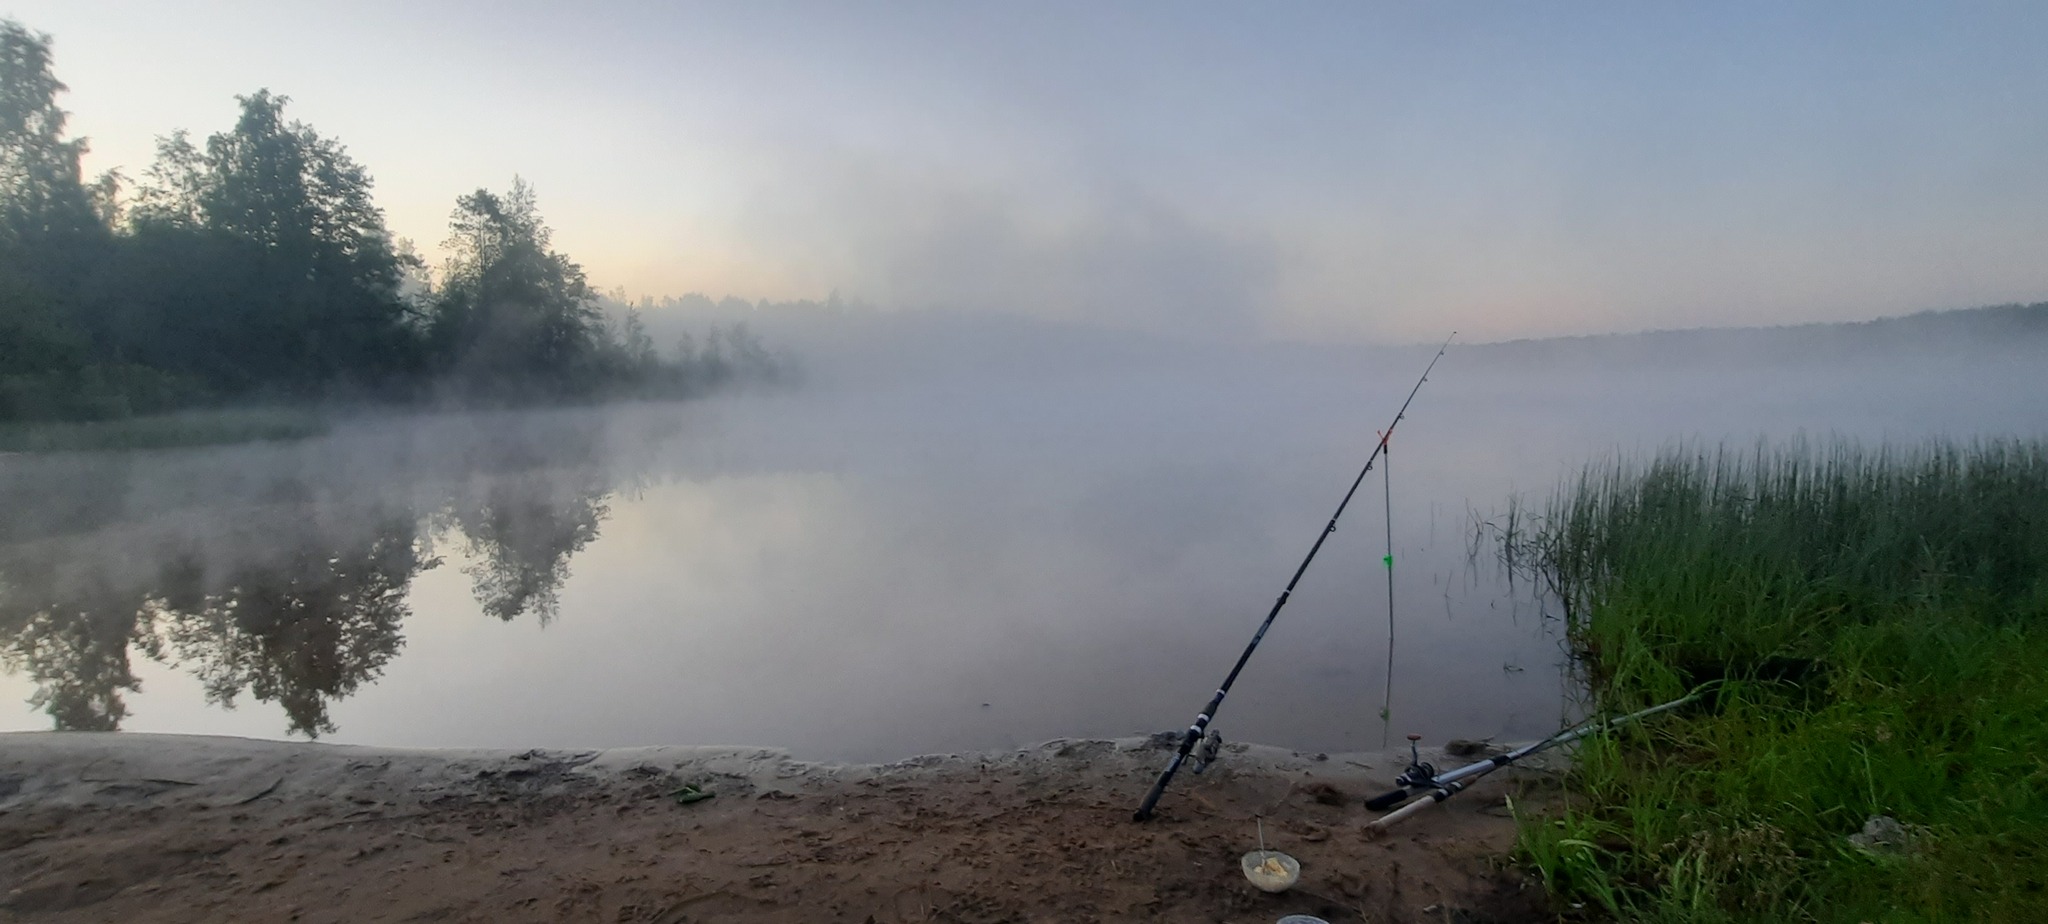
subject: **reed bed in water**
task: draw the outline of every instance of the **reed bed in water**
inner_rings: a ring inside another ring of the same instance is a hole
[[[316,411],[287,408],[246,408],[184,411],[166,414],[88,422],[0,422],[0,452],[44,452],[144,450],[306,439],[327,434],[328,422]]]
[[[1532,537],[1509,537],[1568,601],[1569,632],[1599,706],[1619,712],[1670,699],[1701,682],[1722,681],[1701,707],[1583,747],[1573,769],[1576,798],[1561,817],[1524,820],[1520,847],[1561,900],[1627,920],[1740,921],[2048,920],[2048,444],[2018,440],[1871,449],[1852,444],[1760,446],[1751,452],[1678,448],[1646,462],[1616,460],[1593,466],[1557,494]]]

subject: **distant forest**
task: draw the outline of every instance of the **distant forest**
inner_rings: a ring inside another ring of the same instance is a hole
[[[692,395],[744,378],[774,376],[776,365],[744,327],[713,329],[703,342],[659,351],[635,311],[609,315],[577,264],[553,248],[531,187],[516,178],[506,192],[479,189],[456,198],[442,266],[433,272],[407,241],[394,241],[372,196],[372,177],[337,141],[285,116],[287,98],[262,89],[243,97],[234,126],[198,141],[182,130],[159,138],[156,159],[137,179],[110,172],[88,182],[81,172],[85,140],[67,138],[48,36],[0,20],[0,421],[103,420],[232,402],[443,401],[482,404]]]

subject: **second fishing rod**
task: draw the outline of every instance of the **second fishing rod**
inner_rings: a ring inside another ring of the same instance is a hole
[[[1387,449],[1388,441],[1438,360],[1442,358],[1455,334],[1454,330],[1432,358],[1373,449],[1366,462],[1326,525],[1275,602],[1253,637],[1211,699],[1184,734],[1177,750],[1134,814],[1134,820],[1141,822],[1150,818],[1165,790],[1200,741],[1235,681],[1289,599],[1295,588],[1325,542],[1366,476]]]

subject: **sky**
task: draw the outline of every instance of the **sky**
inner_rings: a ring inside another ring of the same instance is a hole
[[[52,36],[73,132],[92,140],[88,168],[142,175],[157,136],[181,127],[201,136],[232,125],[236,95],[267,87],[292,99],[288,114],[341,141],[371,171],[393,232],[435,252],[457,195],[522,176],[535,186],[556,241],[603,288],[638,296],[845,297],[893,308],[996,312],[1200,336],[1412,343],[1456,328],[1477,339],[1689,327],[1833,321],[2048,298],[2048,7],[2038,3],[1184,3],[370,2],[11,0],[0,12]]]

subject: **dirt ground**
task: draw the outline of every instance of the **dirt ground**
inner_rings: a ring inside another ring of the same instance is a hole
[[[403,751],[237,739],[129,734],[0,733],[0,921],[184,921],[1043,922],[1128,920],[1266,922],[1301,913],[1336,922],[1513,922],[1551,920],[1539,887],[1502,861],[1514,837],[1503,796],[1525,806],[1555,789],[1547,772],[1514,768],[1372,840],[1362,835],[1363,797],[1384,790],[1403,761],[1387,755],[1310,755],[1234,744],[1206,775],[1180,774],[1152,821],[1134,824],[1130,814],[1169,753],[1158,740],[1056,741],[1014,753],[925,757],[888,765],[812,764],[758,749],[652,748],[581,752]],[[1240,873],[1239,856],[1257,846],[1253,816],[1263,816],[1268,844],[1301,860],[1302,880],[1285,894],[1260,893]],[[686,803],[675,797],[687,785],[713,797]]]

